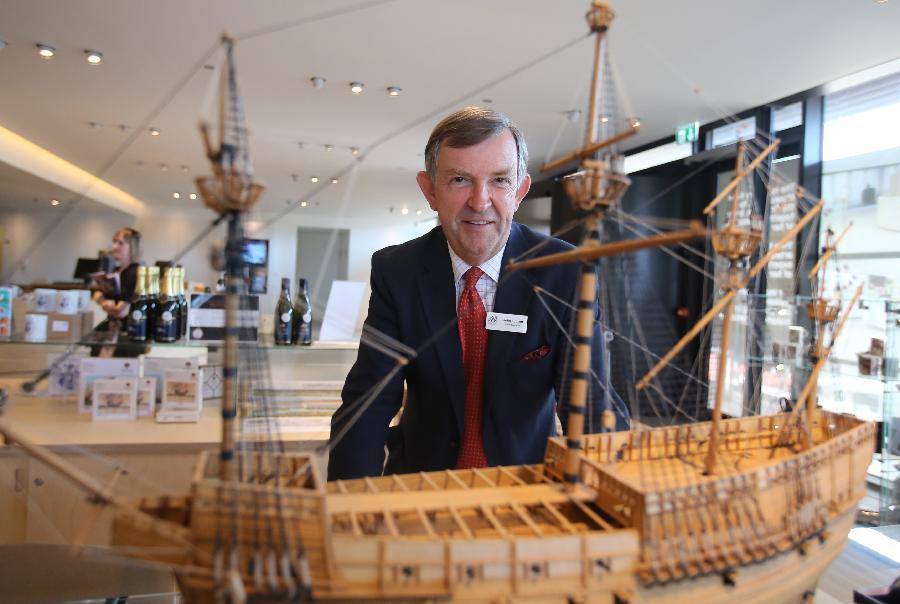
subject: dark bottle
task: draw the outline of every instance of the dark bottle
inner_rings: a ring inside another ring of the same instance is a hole
[[[170,343],[176,341],[179,335],[179,318],[178,314],[180,305],[175,288],[177,270],[172,267],[165,269],[160,298],[158,302],[155,326],[155,341],[163,343]]]
[[[175,282],[176,292],[178,297],[179,305],[178,315],[179,321],[179,330],[178,328],[179,337],[185,337],[187,330],[188,301],[185,292],[184,280],[185,278],[185,271],[184,267],[176,267]]]
[[[292,344],[311,345],[312,339],[312,312],[307,283],[306,279],[300,278],[298,285],[298,289],[293,308],[294,320],[292,338]]]
[[[274,327],[274,342],[278,345],[287,345],[291,344],[293,317],[293,309],[290,298],[290,279],[283,277],[281,287],[281,292],[275,308]]]
[[[138,266],[137,271],[134,295],[130,307],[127,323],[127,330],[131,341],[142,342],[146,341],[148,336],[147,327],[148,298],[146,285],[147,281],[147,269],[143,266]]]
[[[157,310],[159,299],[160,288],[159,279],[159,266],[151,266],[147,268],[147,284],[148,306],[146,314],[147,318],[147,330],[146,332],[148,340],[153,340],[156,332],[156,326]]]

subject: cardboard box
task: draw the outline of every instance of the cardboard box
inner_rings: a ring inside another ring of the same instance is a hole
[[[48,314],[47,341],[63,341],[70,342],[79,341],[89,333],[93,325],[93,315],[92,311],[86,311],[76,314],[66,314],[55,312]]]
[[[140,372],[140,358],[92,358],[81,358],[79,377],[79,413],[92,413],[93,389],[93,383],[98,379],[104,379],[121,377],[138,379]]]
[[[225,333],[225,294],[191,294],[188,316],[188,339],[192,342],[223,342]],[[239,341],[254,342],[258,341],[259,321],[259,297],[255,295],[241,296],[240,308],[238,312],[239,330]]]

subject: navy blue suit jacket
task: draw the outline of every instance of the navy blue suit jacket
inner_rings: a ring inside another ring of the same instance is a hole
[[[378,251],[372,256],[371,297],[364,331],[371,327],[417,350],[417,356],[395,374],[357,419],[367,394],[398,365],[393,358],[363,343],[343,389],[341,406],[332,419],[332,442],[328,470],[329,480],[347,478],[385,474],[440,470],[455,467],[464,423],[464,376],[456,316],[454,279],[446,240],[440,226],[417,239]],[[489,331],[483,402],[483,443],[489,465],[533,464],[542,462],[547,438],[555,433],[555,403],[560,399],[560,415],[565,423],[567,396],[561,389],[571,365],[572,347],[567,335],[581,265],[574,264],[507,272],[505,264],[538,246],[537,256],[563,251],[573,246],[513,222],[503,259],[494,312],[528,316],[527,333]],[[620,398],[593,381],[585,429],[598,432],[603,409],[616,410],[618,430],[628,427],[628,411]],[[603,379],[605,353],[601,331],[595,327],[592,369]],[[389,428],[389,423],[401,406],[405,380],[408,398],[398,427]],[[551,294],[542,294],[546,307],[533,289],[536,284]],[[346,433],[337,443],[333,440],[346,429]],[[385,465],[384,446],[389,448]]]

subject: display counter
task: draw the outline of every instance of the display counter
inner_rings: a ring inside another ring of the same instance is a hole
[[[132,420],[93,422],[89,414],[79,414],[76,396],[50,397],[40,389],[33,395],[25,395],[20,386],[46,367],[48,353],[62,353],[67,344],[7,343],[0,344],[1,387],[9,393],[3,417],[24,437],[55,452],[102,484],[113,484],[116,495],[132,498],[187,492],[199,452],[218,448],[221,438],[220,400],[204,400],[200,420],[195,423],[158,423],[148,416]],[[30,543],[109,545],[111,512],[92,505],[83,492],[61,475],[15,446],[0,446],[0,545]],[[343,380],[357,354],[355,345],[315,345],[311,347],[264,347],[273,388],[303,380]],[[243,439],[260,443],[276,437],[288,451],[312,450],[326,444],[328,437],[328,419],[323,417],[303,418],[290,417],[281,422],[282,431],[274,433],[261,429],[245,432]],[[199,352],[198,347],[180,346],[155,347],[152,353],[178,356]],[[221,354],[217,348],[203,349],[208,364],[216,364]]]

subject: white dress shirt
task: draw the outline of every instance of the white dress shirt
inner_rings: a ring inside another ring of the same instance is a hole
[[[478,266],[484,273],[476,283],[476,290],[481,298],[487,312],[493,312],[502,260],[505,249],[505,244],[496,255]],[[464,287],[464,275],[471,266],[459,257],[448,243],[448,247],[455,281],[456,307],[458,309],[460,296]]]

